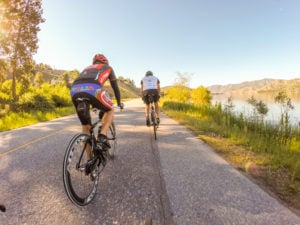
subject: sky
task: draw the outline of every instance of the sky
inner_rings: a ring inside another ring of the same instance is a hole
[[[38,34],[39,42],[39,48],[33,59],[38,63],[45,63],[55,69],[72,70],[76,69],[81,71],[90,64],[95,53],[102,53],[107,57],[117,76],[132,79],[138,87],[147,70],[151,70],[160,80],[162,87],[172,85],[177,81],[178,73],[189,78],[189,87],[232,84],[268,78],[279,79],[287,79],[300,78],[300,0],[105,0],[42,0],[43,16],[46,21],[40,25],[41,30]]]

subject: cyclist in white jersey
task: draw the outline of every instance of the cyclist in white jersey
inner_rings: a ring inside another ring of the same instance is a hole
[[[145,104],[146,126],[150,126],[150,122],[149,115],[150,108],[149,105],[150,103],[146,97],[149,94],[153,94],[153,98],[155,103],[155,108],[157,120],[158,125],[160,123],[160,119],[159,116],[160,112],[158,103],[160,96],[160,82],[158,78],[153,75],[152,71],[147,71],[144,78],[141,81],[141,92],[142,98]]]

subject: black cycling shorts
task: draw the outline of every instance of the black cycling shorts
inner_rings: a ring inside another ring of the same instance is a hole
[[[151,90],[147,90],[143,91],[143,94],[142,99],[144,102],[144,103],[148,105],[149,103],[150,105],[149,98],[148,100],[147,95],[149,95],[149,94],[153,96],[153,100],[154,102],[158,102],[160,97],[157,89],[149,89]]]
[[[72,98],[72,101],[74,105],[79,119],[82,125],[91,125],[90,105],[92,105],[93,108],[96,108],[104,112],[111,110],[105,106],[100,102],[99,102],[97,98],[87,93],[81,92],[80,93],[76,93]],[[76,100],[77,98],[81,98],[88,99],[89,101],[89,103],[85,102],[77,102]]]

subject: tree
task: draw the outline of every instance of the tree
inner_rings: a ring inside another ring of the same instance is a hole
[[[252,105],[253,109],[253,116],[256,118],[258,113],[262,122],[264,117],[268,112],[269,110],[266,104],[260,100],[261,101],[257,101],[254,97],[255,96],[250,96],[252,97],[247,100],[247,101],[248,104]]]
[[[70,84],[69,71],[65,71],[62,75],[62,78],[63,84],[69,88],[70,88],[71,85]]]
[[[200,86],[197,88],[192,90],[191,95],[192,100],[195,105],[203,105],[207,106],[211,105],[211,103],[212,97],[210,91],[206,88],[202,86]]]
[[[70,75],[69,80],[70,78],[70,83],[72,83],[75,79],[79,77],[80,72],[77,70],[71,70],[73,71],[69,71]]]
[[[61,79],[62,83],[67,87],[70,88],[72,83],[79,75],[80,74],[78,70],[73,70],[71,71],[66,71],[62,74]]]
[[[176,73],[177,77],[175,80],[175,84],[170,88],[166,91],[166,97],[171,100],[182,102],[187,102],[190,100],[191,94],[190,88],[188,87],[189,81],[190,80],[189,75],[180,73],[181,72],[178,72]]]
[[[34,85],[38,87],[42,87],[41,86],[43,83],[44,82],[43,75],[41,72],[37,72],[35,75],[34,80]]]
[[[177,72],[176,71],[176,75],[177,77],[175,79],[175,85],[189,87],[190,77],[191,79],[192,74]]]
[[[291,100],[287,95],[285,91],[280,91],[276,97],[275,98],[275,103],[281,104],[280,105],[281,109],[281,113],[280,124],[283,125],[288,125],[289,123],[289,111],[294,109],[294,107]]]
[[[7,77],[6,78],[7,65],[4,59],[0,59],[0,83],[3,83],[5,81]]]
[[[14,101],[18,100],[17,99],[16,90],[17,72],[19,67],[32,60],[32,55],[37,52],[38,47],[37,43],[38,43],[37,33],[40,31],[39,24],[43,22],[42,13],[41,0],[2,0],[0,3],[0,49],[0,53],[4,58],[8,59],[8,62],[12,78],[12,96]]]
[[[166,97],[171,100],[173,101],[177,101],[187,103],[189,101],[190,97],[190,89],[187,87],[180,85],[174,85],[166,91]]]

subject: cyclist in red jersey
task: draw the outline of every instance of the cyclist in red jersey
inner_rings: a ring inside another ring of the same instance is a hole
[[[112,102],[107,92],[103,89],[105,81],[109,80],[119,107],[123,109],[123,105],[120,100],[121,98],[120,93],[115,74],[113,69],[110,65],[106,57],[102,54],[96,54],[93,59],[93,64],[85,68],[80,74],[78,78],[74,81],[72,85],[71,90],[72,101],[76,109],[77,114],[80,121],[82,125],[82,132],[89,133],[91,126],[90,104],[93,108],[97,108],[104,112],[102,119],[102,125],[101,132],[98,136],[98,140],[102,143],[107,147],[110,147],[106,134],[109,127],[113,121],[114,111],[112,106]],[[83,101],[78,102],[77,99],[81,99],[88,99],[89,102]]]

